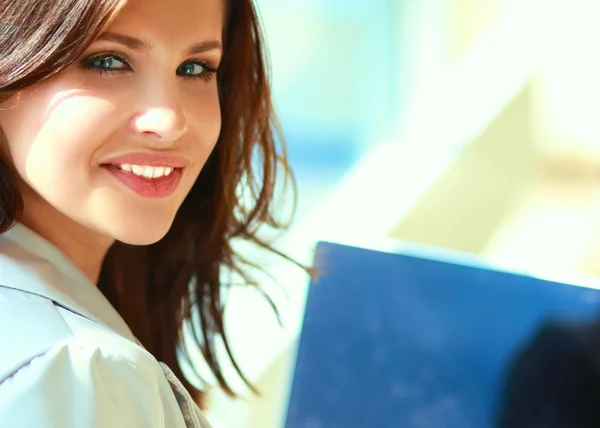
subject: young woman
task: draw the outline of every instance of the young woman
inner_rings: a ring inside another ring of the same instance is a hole
[[[181,344],[181,331],[196,308],[200,321],[193,324],[193,338],[223,388],[227,389],[215,352],[214,339],[224,335],[221,280],[224,269],[243,273],[242,259],[232,249],[232,239],[249,240],[268,248],[254,233],[260,224],[280,227],[269,211],[277,177],[288,177],[286,158],[276,139],[257,19],[251,0],[13,0],[0,2],[0,344],[0,427],[70,428],[197,427],[208,426],[191,397],[196,390],[184,379],[178,361],[188,358]]]

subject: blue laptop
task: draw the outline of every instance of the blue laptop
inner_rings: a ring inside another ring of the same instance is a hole
[[[495,269],[469,259],[419,251],[384,252],[323,242],[317,248],[316,265],[322,272],[309,289],[285,424],[286,428],[565,428],[600,427],[600,290],[594,289],[595,278],[585,285],[568,284]]]

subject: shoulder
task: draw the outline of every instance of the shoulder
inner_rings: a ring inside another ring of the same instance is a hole
[[[600,373],[598,369],[598,359],[600,355],[593,350],[591,337],[594,336],[596,342],[600,341],[600,336],[587,325],[570,325],[554,322],[550,322],[540,327],[531,339],[514,357],[507,368],[500,397],[500,426],[514,428],[525,426],[529,428],[536,427],[573,426],[575,420],[597,420],[600,415],[600,410],[594,403],[600,401]]]
[[[6,287],[0,286],[0,341],[2,348],[0,355],[0,383],[31,360],[46,353],[51,349],[59,347],[68,342],[72,348],[78,346],[84,349],[97,349],[107,359],[125,359],[133,362],[141,367],[147,365],[156,367],[157,363],[149,353],[135,343],[123,337],[106,327],[69,310],[56,305],[52,300],[38,295]]]
[[[552,322],[542,326],[513,358],[509,372],[511,382],[530,388],[535,386],[529,383],[532,379],[537,381],[535,387],[542,387],[542,383],[555,385],[563,382],[556,382],[562,378],[586,377],[594,372],[594,362],[585,343],[581,341],[582,328]]]
[[[135,426],[154,427],[164,424],[165,416],[159,379],[151,369],[116,354],[104,354],[100,348],[70,340],[53,346],[43,354],[32,359],[0,384],[0,426],[23,427],[35,426],[41,428],[58,426],[68,428],[83,427],[131,427]]]
[[[587,341],[582,340],[587,334],[587,326],[568,325],[556,322],[549,322],[541,327],[527,344],[523,348],[521,352],[514,361],[515,365],[525,365],[529,362],[533,367],[527,367],[527,371],[536,371],[535,367],[542,368],[546,368],[550,367],[559,369],[562,365],[563,371],[565,363],[571,363],[576,361],[581,364],[586,361],[591,362]]]
[[[23,427],[27,426],[46,427],[129,427],[136,426],[153,427],[168,416],[170,409],[164,409],[165,387],[160,366],[145,350],[105,328],[75,314],[65,314],[49,300],[38,296],[0,287],[0,340],[3,344],[0,359],[0,426]]]
[[[33,358],[44,353],[57,343],[68,341],[73,337],[73,333],[55,307],[52,301],[35,295],[5,287],[0,286],[0,341],[3,351],[0,355],[0,383]]]

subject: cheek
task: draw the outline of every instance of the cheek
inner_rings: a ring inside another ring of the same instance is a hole
[[[10,154],[20,175],[31,185],[58,185],[77,179],[81,182],[84,174],[89,170],[90,160],[94,151],[109,131],[106,126],[114,109],[112,104],[101,99],[74,92],[63,91],[63,92],[40,94],[36,97],[32,97],[12,112],[6,127]],[[80,174],[76,179],[73,174]]]
[[[214,147],[221,132],[221,113],[218,101],[217,101],[214,106],[210,113],[210,115],[207,119],[205,126],[206,126],[206,144],[211,151]]]
[[[188,127],[194,130],[193,140],[195,149],[199,151],[199,157],[205,160],[208,156],[214,147],[220,134],[221,128],[221,114],[218,94],[215,87],[214,91],[211,91],[203,96],[190,100],[190,102],[193,107],[188,110],[190,113],[187,119]]]

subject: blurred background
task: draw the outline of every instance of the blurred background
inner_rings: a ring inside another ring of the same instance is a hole
[[[274,97],[287,140],[291,164],[298,182],[298,207],[291,231],[279,241],[281,247],[299,260],[310,264],[316,240],[354,243],[372,242],[391,238],[475,254],[487,260],[517,269],[600,274],[600,129],[598,116],[600,59],[594,48],[600,33],[596,20],[600,7],[597,1],[523,0],[258,0],[270,53]],[[270,288],[283,316],[284,328],[279,327],[271,309],[258,292],[241,287],[231,291],[227,316],[232,345],[243,369],[263,392],[262,399],[250,396],[232,370],[230,379],[245,397],[232,401],[216,390],[211,393],[208,415],[215,427],[280,428],[284,417],[296,342],[302,323],[307,277],[299,270],[276,261],[269,269],[282,288]]]

